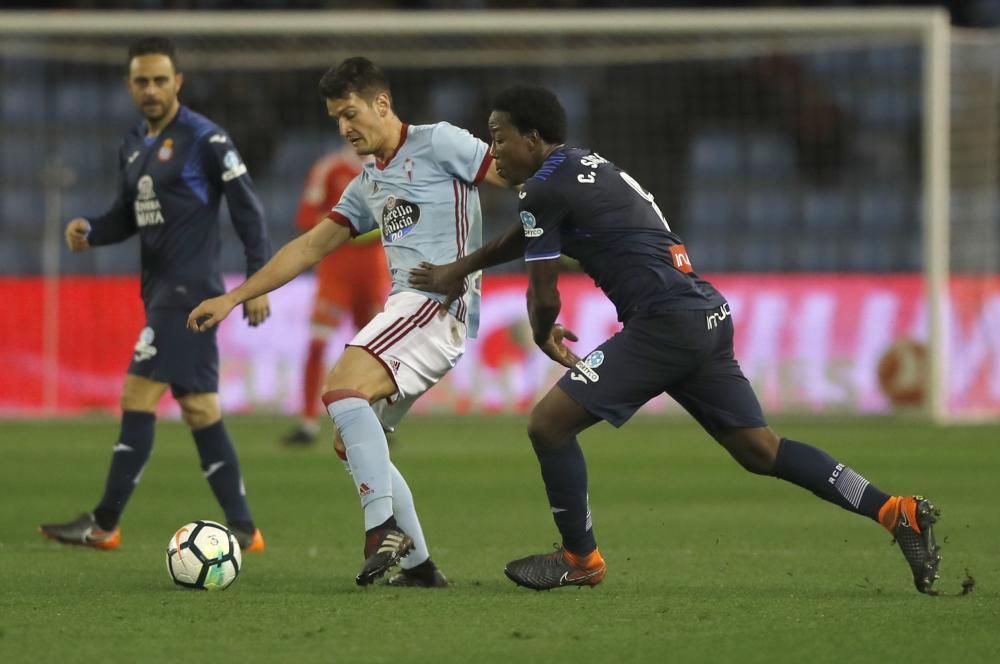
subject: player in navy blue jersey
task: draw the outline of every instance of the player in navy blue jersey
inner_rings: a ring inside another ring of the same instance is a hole
[[[576,435],[603,419],[619,428],[646,402],[664,391],[678,402],[748,471],[790,481],[839,506],[882,523],[901,546],[919,592],[931,593],[941,558],[931,530],[939,511],[924,497],[886,495],[853,470],[814,447],[779,436],[767,425],[756,397],[733,353],[733,322],[727,302],[711,284],[698,276],[682,240],[671,230],[651,194],[624,170],[591,150],[564,145],[565,114],[555,95],[539,87],[514,87],[497,96],[488,123],[493,140],[491,150],[499,176],[520,185],[520,225],[467,257],[444,266],[425,264],[411,275],[413,285],[455,297],[462,291],[465,275],[523,256],[529,273],[528,314],[536,345],[569,370],[532,410],[528,433],[541,467],[552,514],[563,539],[561,548],[510,562],[503,571],[518,585],[540,590],[569,585],[597,585],[607,572],[594,535],[588,500],[586,465]],[[576,259],[616,307],[623,329],[581,359],[563,343],[577,338],[559,324],[558,258],[563,254]]]
[[[119,242],[138,234],[141,248],[141,295],[145,310],[145,324],[137,341],[121,395],[121,425],[103,495],[96,508],[67,523],[43,524],[40,531],[52,540],[104,549],[118,548],[120,541],[119,519],[152,451],[156,406],[168,388],[179,402],[184,420],[191,429],[206,477],[243,551],[261,551],[265,544],[248,508],[237,454],[222,422],[218,393],[218,351],[214,332],[198,336],[186,330],[187,312],[203,299],[225,292],[220,269],[220,200],[225,195],[234,226],[244,246],[248,275],[257,271],[271,255],[262,209],[247,169],[229,135],[216,124],[179,103],[178,96],[182,81],[172,43],[162,38],[147,38],[134,43],[128,52],[128,88],[144,119],[126,134],[119,151],[120,174],[117,198],[109,211],[97,217],[72,219],[66,227],[66,240],[72,252]],[[244,304],[244,317],[252,327],[261,324],[271,313],[266,294]]]

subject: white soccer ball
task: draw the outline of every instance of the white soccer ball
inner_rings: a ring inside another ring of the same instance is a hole
[[[210,590],[221,590],[230,586],[239,575],[242,565],[240,546],[229,529],[215,521],[199,520],[187,524],[176,531],[168,543],[166,560],[168,572],[175,584],[186,588]]]

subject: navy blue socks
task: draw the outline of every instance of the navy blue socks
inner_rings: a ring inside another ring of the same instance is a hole
[[[562,536],[564,548],[577,555],[587,555],[596,548],[596,541],[593,533],[591,515],[589,507],[586,462],[576,437],[560,447],[534,447],[539,462],[553,518]]]
[[[135,411],[124,411],[122,415],[120,433],[113,449],[113,456],[106,482],[104,493],[94,512],[98,526],[105,530],[112,530],[116,527],[121,514],[141,476],[142,471],[150,456],[154,440],[154,429],[156,417],[154,413]]]
[[[235,449],[222,420],[211,425],[192,432],[198,451],[203,472],[224,512],[228,523],[248,532],[253,532],[253,522],[245,494],[245,490],[238,460]]]
[[[823,451],[803,443],[783,438],[780,443],[773,470],[775,476],[809,490],[821,498],[855,513],[861,514],[877,521],[879,509],[890,497],[871,484],[863,477],[850,468],[838,462]]]

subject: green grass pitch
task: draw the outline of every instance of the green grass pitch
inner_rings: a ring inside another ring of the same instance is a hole
[[[268,544],[265,553],[245,555],[243,573],[231,589],[220,593],[191,592],[172,586],[163,563],[167,541],[177,527],[196,518],[221,519],[187,431],[178,422],[160,424],[153,455],[124,519],[122,548],[104,553],[45,541],[35,531],[40,521],[67,519],[92,506],[100,494],[118,423],[109,419],[0,423],[0,662],[98,661],[113,662],[216,660],[238,662],[732,662],[1000,662],[1000,426],[934,428],[925,424],[878,419],[778,421],[778,432],[822,447],[888,492],[924,492],[944,510],[937,537],[945,542],[941,590],[956,594],[968,569],[978,584],[971,595],[928,597],[916,593],[901,555],[880,526],[818,500],[796,486],[746,473],[687,419],[639,417],[619,431],[601,424],[580,438],[588,458],[595,529],[610,571],[600,587],[538,593],[513,586],[501,573],[506,560],[548,549],[557,538],[522,418],[410,418],[401,429],[392,456],[411,484],[434,557],[453,583],[448,590],[357,588],[353,580],[361,560],[362,520],[352,484],[327,443],[305,450],[282,450],[274,441],[291,423],[284,418],[228,418],[228,425],[240,449],[251,505]]]

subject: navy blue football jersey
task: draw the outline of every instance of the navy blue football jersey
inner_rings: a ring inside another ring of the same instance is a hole
[[[221,197],[225,195],[234,226],[245,248],[248,276],[264,265],[270,256],[270,245],[261,204],[242,158],[227,133],[207,118],[181,105],[175,118],[156,138],[147,139],[145,122],[138,123],[124,138],[119,153],[120,178],[118,195],[110,211],[89,220],[92,228],[88,238],[91,245],[97,246],[119,242],[138,232],[141,245],[141,294],[146,308],[191,308],[204,299],[225,292],[219,265],[221,245],[219,214]]]
[[[526,181],[519,195],[520,217],[526,239],[525,261],[554,260],[564,254],[575,259],[615,305],[620,321],[624,322],[636,314],[712,308],[726,302],[711,284],[697,275],[681,239],[671,230],[651,195],[627,173],[596,153],[581,148],[563,147],[553,152],[534,175]]]

